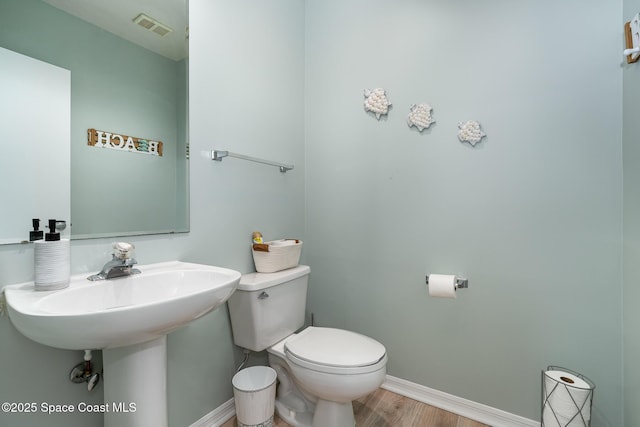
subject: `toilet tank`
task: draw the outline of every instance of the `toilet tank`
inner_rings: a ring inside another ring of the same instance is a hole
[[[250,273],[242,276],[237,289],[228,300],[228,304],[231,320],[234,341],[236,345],[254,351],[261,351],[275,344],[304,326],[308,278],[311,269],[307,266],[300,265],[289,269],[273,273]]]

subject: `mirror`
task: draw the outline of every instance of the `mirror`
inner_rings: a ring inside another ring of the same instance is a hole
[[[0,125],[4,141],[0,158],[0,170],[3,174],[0,184],[0,192],[2,196],[3,214],[0,223],[0,244],[29,242],[33,218],[40,219],[40,223],[33,224],[42,232],[48,219],[69,218],[70,201],[69,197],[70,175],[69,131],[70,115],[70,71],[0,47]],[[56,148],[51,150],[42,149],[34,150],[33,145],[50,146]]]
[[[58,188],[59,195],[71,194],[71,239],[183,232],[188,232],[188,165],[187,66],[187,0],[3,0],[3,12],[0,16],[0,46],[68,70],[71,74],[71,135],[70,140],[71,174],[71,188]],[[112,135],[107,144],[88,145],[88,129],[96,129]],[[150,154],[139,141],[162,142],[162,155]],[[30,150],[56,150],[45,141],[38,141],[42,146],[30,146]],[[17,162],[11,167],[20,170],[29,166]],[[8,179],[13,173],[3,170],[3,179]]]

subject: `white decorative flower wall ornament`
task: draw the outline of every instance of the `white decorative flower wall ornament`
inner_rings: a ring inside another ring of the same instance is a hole
[[[429,104],[424,103],[422,104],[413,104],[410,106],[410,110],[407,121],[409,127],[415,126],[421,133],[425,129],[430,127],[431,124],[435,122],[433,119],[431,114],[432,108]]]
[[[458,137],[461,142],[467,142],[474,146],[486,135],[481,129],[481,124],[477,121],[472,120],[465,122],[460,122],[458,125],[459,130]]]
[[[364,107],[365,111],[371,112],[375,114],[376,118],[379,120],[381,116],[387,114],[390,106],[392,105],[389,101],[383,88],[377,88],[372,90],[365,89],[364,92],[365,99],[364,103]]]

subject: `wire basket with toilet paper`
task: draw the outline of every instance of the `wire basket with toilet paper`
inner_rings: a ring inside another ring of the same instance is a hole
[[[548,366],[546,370],[542,371],[542,427],[589,427],[591,419],[591,410],[595,385],[590,379],[579,373],[557,366]]]

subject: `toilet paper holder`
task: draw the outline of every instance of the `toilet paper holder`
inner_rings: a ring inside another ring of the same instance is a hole
[[[456,277],[456,285],[455,287],[457,291],[457,289],[468,288],[469,286],[468,279],[459,277]],[[429,275],[426,275],[425,282],[428,287],[429,284]]]

